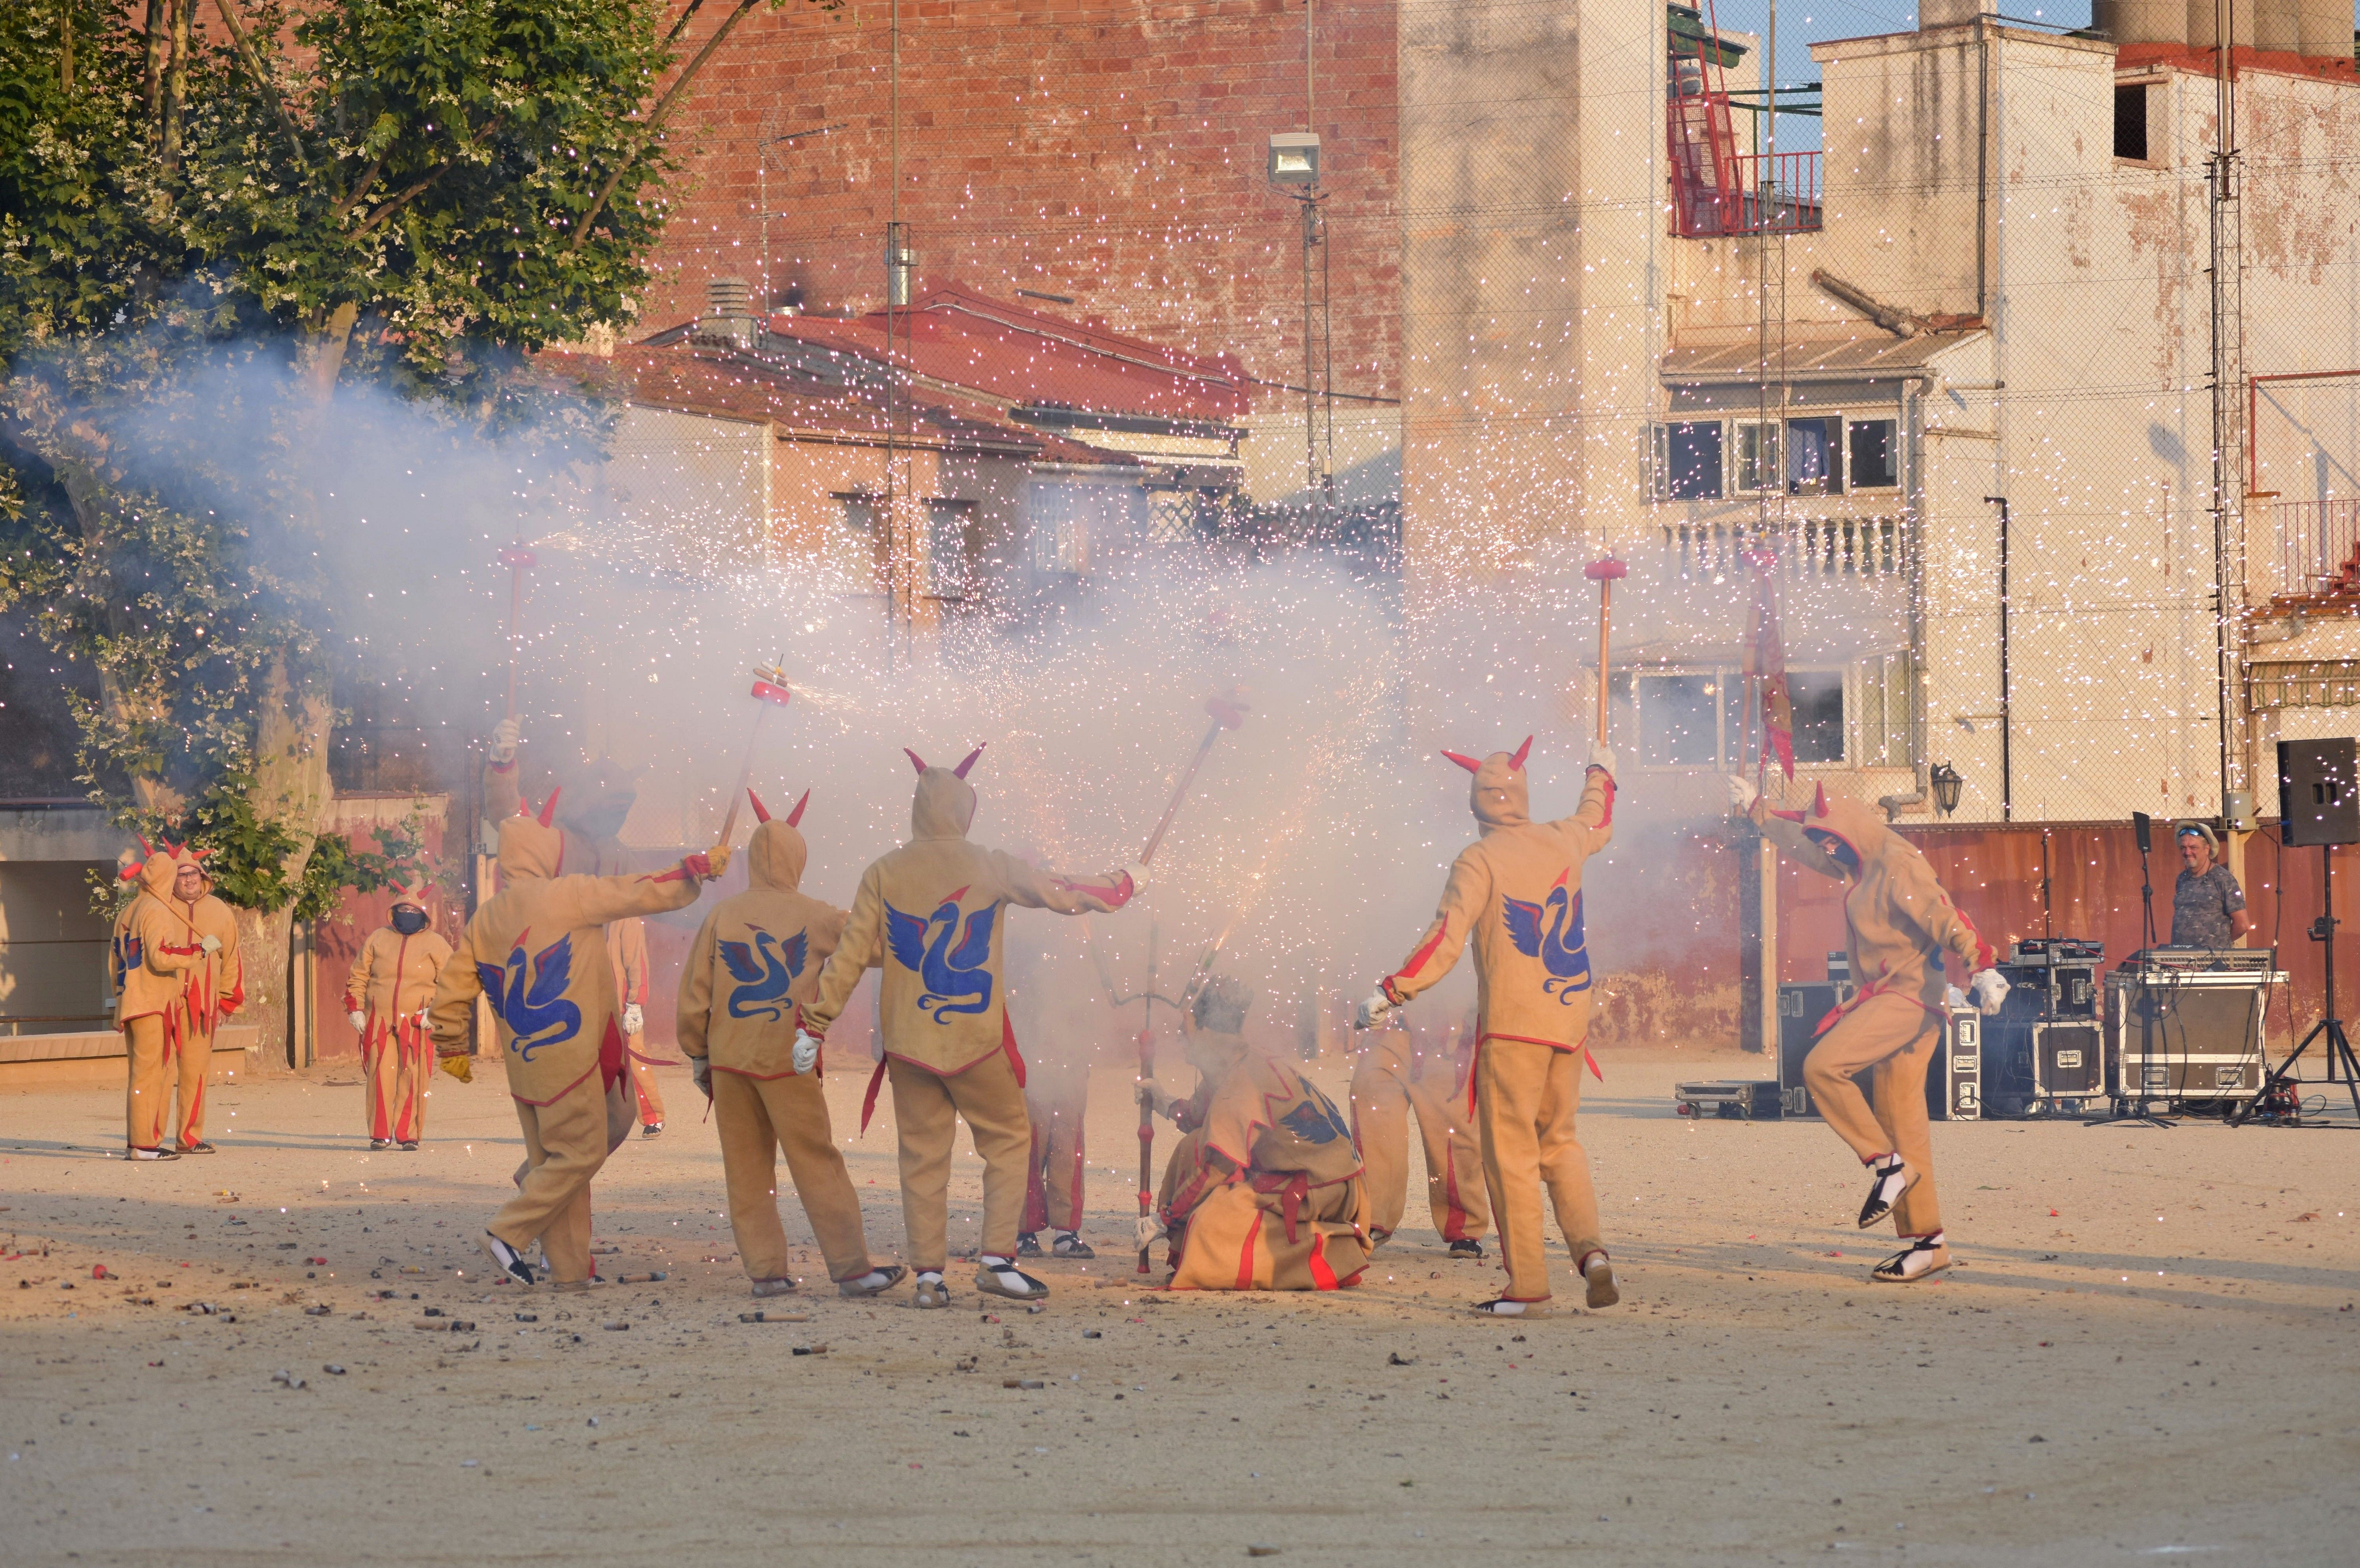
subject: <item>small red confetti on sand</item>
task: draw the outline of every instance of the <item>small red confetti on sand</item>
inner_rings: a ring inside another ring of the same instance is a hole
[[[2053,1208],[2049,1211],[2049,1217],[2059,1217],[2059,1211]]]

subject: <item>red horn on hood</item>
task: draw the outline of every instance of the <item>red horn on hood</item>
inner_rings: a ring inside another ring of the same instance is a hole
[[[747,791],[750,804],[758,823],[767,823],[770,819],[770,815],[753,789],[749,787]]]
[[[799,823],[811,795],[811,790],[808,787],[791,811],[786,819],[787,825],[799,828]]]
[[[553,810],[562,792],[562,787],[553,788],[537,814],[538,823],[545,828],[552,826],[553,819]]]
[[[978,758],[985,748],[985,745],[979,743],[954,769],[955,776],[964,779],[969,769]]]
[[[1511,756],[1510,764],[1512,768],[1520,771],[1524,769],[1535,737],[1529,734],[1516,751]]]
[[[1458,753],[1445,749],[1439,754],[1472,774],[1480,771],[1481,764],[1477,760]]]
[[[135,837],[140,845],[144,856],[152,856],[155,852],[153,844],[143,835],[135,833]]]
[[[1829,801],[1822,780],[1817,784],[1811,815],[1824,819],[1829,813]]]
[[[904,753],[911,762],[914,770],[922,775],[927,768],[926,763],[911,748],[903,747]]]

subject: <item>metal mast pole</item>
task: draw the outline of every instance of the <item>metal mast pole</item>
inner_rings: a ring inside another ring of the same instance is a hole
[[[2224,818],[2232,815],[2233,794],[2248,791],[2242,686],[2245,629],[2245,496],[2247,488],[2242,299],[2242,241],[2231,0],[2214,0],[2216,33],[2216,138],[2209,163],[2211,365],[2212,495],[2221,808]]]

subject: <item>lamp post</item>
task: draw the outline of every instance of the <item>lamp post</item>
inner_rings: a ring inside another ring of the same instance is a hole
[[[1315,412],[1314,341],[1311,279],[1313,249],[1321,244],[1319,205],[1327,194],[1319,189],[1322,158],[1319,136],[1308,131],[1273,134],[1269,139],[1267,175],[1271,185],[1300,207],[1302,230],[1301,251],[1305,382],[1306,489],[1314,494],[1322,522],[1332,500],[1333,473],[1322,474],[1318,457],[1318,426]],[[1332,384],[1329,387],[1328,440],[1332,455]],[[1323,287],[1321,306],[1327,303]]]

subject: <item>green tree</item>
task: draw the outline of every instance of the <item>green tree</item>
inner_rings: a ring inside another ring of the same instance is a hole
[[[182,817],[228,782],[292,844],[289,878],[299,885],[324,810],[337,592],[323,561],[322,496],[338,470],[322,413],[342,387],[402,399],[461,442],[507,441],[560,453],[595,449],[605,432],[602,409],[537,383],[527,362],[533,351],[628,323],[667,214],[665,125],[695,73],[752,10],[788,0],[19,0],[0,8],[0,606],[27,613],[49,645],[97,670],[100,696],[74,702],[83,781],[126,821]],[[263,439],[227,449],[213,434],[233,415]]]

